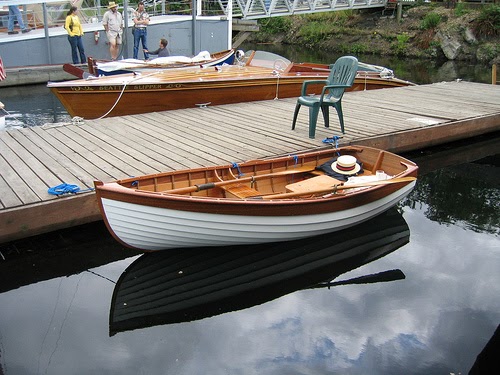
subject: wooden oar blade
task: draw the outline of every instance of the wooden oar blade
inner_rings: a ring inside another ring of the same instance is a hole
[[[362,284],[383,282],[387,282],[405,279],[406,277],[404,273],[399,269],[393,269],[395,270],[390,270],[370,275],[367,275],[347,280],[343,280],[339,281],[326,283],[325,287],[326,286],[351,285],[352,284]]]
[[[310,287],[309,289],[315,289],[327,287],[337,286],[344,285],[363,284],[383,282],[389,282],[398,280],[402,280],[406,278],[405,274],[399,269],[392,269],[394,270],[383,271],[383,272],[367,275],[350,279],[332,282],[333,281],[328,282],[320,283]]]
[[[355,188],[375,186],[385,185],[389,184],[406,183],[411,182],[417,179],[414,177],[403,177],[399,178],[395,178],[386,180],[373,181],[355,184],[343,185],[332,185],[331,187],[315,190],[304,192],[296,192],[284,193],[268,195],[256,198],[257,199],[269,200],[276,199],[287,199],[294,198],[306,195],[323,194],[332,193],[339,190],[343,190]]]
[[[71,64],[64,64],[63,66],[63,70],[68,73],[73,75],[81,79],[83,78],[83,73],[84,73],[83,69],[81,69]]]
[[[355,184],[351,184],[339,186],[338,185],[337,189],[348,189],[362,187],[375,186],[399,183],[411,182],[417,179],[414,177],[401,177],[399,178],[395,178],[391,179],[374,181],[366,182]]]
[[[82,69],[75,66],[67,63],[63,65],[63,70],[68,73],[73,75],[81,79],[86,79],[92,76],[92,75]]]

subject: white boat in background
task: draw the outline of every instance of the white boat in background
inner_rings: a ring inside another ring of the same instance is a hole
[[[176,56],[160,57],[147,61],[135,59],[127,59],[112,61],[101,61],[88,57],[88,65],[89,73],[97,77],[104,75],[111,75],[134,72],[139,73],[145,73],[165,69],[174,69],[192,67],[196,67],[205,68],[225,64],[233,65],[235,58],[235,50],[231,49],[213,53],[206,51],[202,51],[193,57],[181,56]],[[240,55],[245,55],[242,51]]]

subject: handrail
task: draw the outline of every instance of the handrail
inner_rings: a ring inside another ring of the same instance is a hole
[[[302,14],[333,11],[384,7],[388,0],[351,0],[322,2],[314,1],[280,0],[244,0],[238,1],[218,0],[198,0],[197,9],[194,10],[197,16],[228,16],[230,12],[234,18],[253,19]],[[145,0],[146,9],[150,15],[185,15],[193,12],[191,0]],[[45,6],[56,3],[64,3],[64,0],[3,0],[1,6],[14,5],[23,6],[30,5],[40,5]],[[126,3],[127,8],[133,8],[137,5],[137,0],[122,0],[120,7],[121,10]],[[96,6],[92,9],[97,9],[98,17],[106,11],[106,6],[99,6],[101,2],[97,1]],[[82,4],[80,11],[84,11],[91,8]],[[66,1],[69,5],[71,2]]]

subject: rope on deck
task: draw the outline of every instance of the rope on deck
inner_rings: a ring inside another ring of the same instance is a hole
[[[71,184],[63,183],[62,184],[49,188],[48,191],[49,194],[59,196],[59,195],[68,194],[74,194],[87,191],[92,191],[95,189],[91,188],[81,190],[79,186]]]

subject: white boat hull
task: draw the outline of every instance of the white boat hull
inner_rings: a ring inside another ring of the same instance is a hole
[[[305,238],[346,228],[367,220],[387,210],[411,192],[415,185],[414,181],[393,193],[373,202],[343,211],[309,215],[269,216],[256,216],[217,214],[176,210],[136,204],[103,198],[102,205],[110,228],[116,237],[129,246],[139,249],[152,251],[186,247],[203,246],[223,246],[241,244],[255,244]]]

